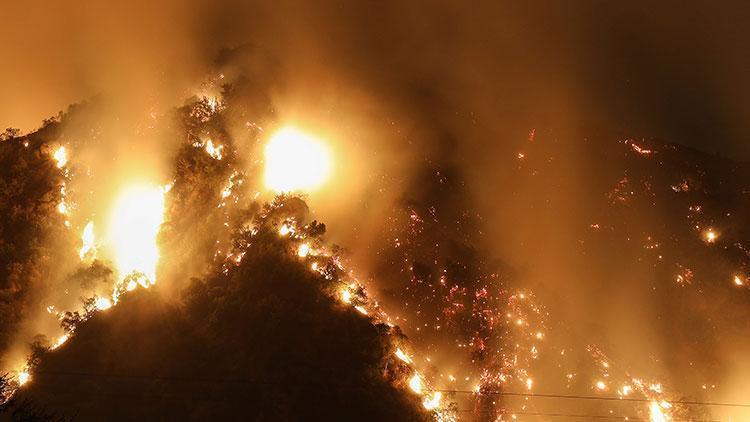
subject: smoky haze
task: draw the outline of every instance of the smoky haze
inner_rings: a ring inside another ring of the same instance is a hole
[[[502,133],[526,127],[544,125],[592,129],[601,127],[633,136],[658,137],[718,151],[749,154],[743,143],[749,132],[741,117],[750,89],[742,76],[748,65],[746,55],[741,54],[747,34],[741,24],[749,13],[741,3],[727,2],[723,6],[631,3],[603,6],[594,2],[529,4],[453,5],[446,3],[425,7],[392,2],[352,5],[334,2],[311,5],[299,1],[270,4],[226,1],[219,4],[212,2],[107,3],[87,2],[71,7],[63,2],[5,3],[2,53],[7,60],[2,72],[2,125],[33,129],[39,121],[72,103],[103,93],[118,93],[117,98],[139,105],[170,107],[203,76],[220,49],[250,42],[270,51],[284,66],[289,85],[314,92],[324,88],[359,86],[381,101],[411,104],[419,100],[419,93],[445,97],[431,103],[465,113],[481,113],[485,124]]]
[[[745,117],[750,98],[747,46],[749,9],[738,2],[721,4],[560,2],[415,5],[396,2],[289,2],[255,3],[235,1],[80,3],[38,2],[3,4],[0,51],[7,60],[0,70],[0,127],[18,127],[27,132],[72,103],[101,98],[78,131],[71,125],[66,140],[90,139],[89,124],[99,124],[98,143],[82,143],[80,159],[104,180],[125,180],[134,168],[162,182],[172,177],[170,163],[178,148],[172,127],[158,131],[147,126],[151,116],[164,116],[199,91],[208,73],[222,71],[231,82],[248,74],[255,84],[240,95],[264,97],[248,120],[272,127],[291,122],[330,141],[337,159],[334,182],[308,199],[315,216],[328,223],[330,239],[344,246],[390,310],[402,310],[398,297],[410,277],[392,268],[382,252],[400,234],[389,225],[401,215],[435,206],[443,219],[474,215],[473,230],[462,239],[499,266],[512,285],[533,289],[554,319],[563,319],[574,344],[596,342],[618,351],[631,366],[667,380],[684,369],[663,362],[682,348],[662,338],[667,329],[650,324],[661,317],[660,300],[652,296],[653,283],[670,283],[675,275],[621,261],[620,242],[582,254],[579,245],[599,242],[585,237],[593,224],[604,224],[606,195],[633,168],[626,155],[610,151],[626,139],[647,139],[679,144],[742,161],[750,157],[750,125]],[[627,233],[641,245],[657,222],[669,227],[685,213],[646,208],[629,222]],[[735,352],[723,341],[709,361],[727,370]],[[453,193],[441,196],[435,187],[438,173],[449,177]],[[226,51],[240,48],[253,50],[249,60],[239,61]],[[116,182],[101,187],[96,200],[116,193]],[[239,132],[245,117],[236,115],[229,130]],[[115,166],[99,158],[116,155]],[[407,322],[405,334],[418,336]]]

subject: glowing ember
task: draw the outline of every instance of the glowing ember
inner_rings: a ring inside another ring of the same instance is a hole
[[[639,154],[646,156],[647,156],[653,153],[653,150],[642,147],[634,143],[630,143],[633,150]]]
[[[60,190],[61,202],[57,205],[57,210],[60,214],[67,215],[69,211],[68,203],[67,205],[66,201],[67,192],[66,189],[66,185],[64,182],[60,188]],[[68,226],[69,224],[70,223],[66,220],[64,225]]]
[[[89,222],[85,227],[82,234],[82,246],[79,252],[79,256],[81,260],[84,260],[87,256],[95,254],[94,246],[95,248],[95,237],[93,229],[93,222]]]
[[[735,285],[738,286],[742,286],[744,285],[744,281],[743,280],[740,276],[736,275],[735,275],[733,279]]]
[[[275,134],[270,140],[265,149],[265,183],[267,187],[277,192],[289,192],[299,190],[309,191],[322,185],[328,179],[331,169],[331,161],[329,152],[315,139],[292,128],[284,128]]]
[[[706,243],[713,243],[718,239],[719,235],[718,233],[711,228],[709,228],[703,232],[703,237]]]
[[[56,162],[57,167],[60,168],[64,167],[67,163],[68,160],[66,148],[64,146],[61,146],[53,153],[53,157]]]
[[[164,190],[159,187],[139,186],[128,189],[117,201],[110,221],[109,236],[112,242],[116,263],[120,276],[124,277],[133,273],[141,273],[153,283],[156,278],[155,271],[159,256],[156,238],[163,219],[164,207]]]

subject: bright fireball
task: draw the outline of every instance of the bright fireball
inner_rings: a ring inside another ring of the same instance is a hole
[[[265,186],[277,192],[310,191],[319,187],[329,178],[331,171],[331,157],[327,148],[316,139],[293,128],[283,128],[272,136],[265,148]]]

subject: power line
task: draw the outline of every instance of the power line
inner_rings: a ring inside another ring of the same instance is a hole
[[[124,392],[110,393],[98,391],[75,392],[66,387],[64,390],[54,390],[54,396],[85,397],[126,398],[153,401],[176,401],[184,404],[186,399],[213,403],[223,403],[230,404],[239,400],[244,402],[247,397],[231,397],[227,396],[215,397],[211,397],[207,395],[195,394],[136,394],[132,392]],[[550,417],[562,417],[586,419],[641,421],[647,421],[651,419],[637,416],[603,415],[599,414],[544,412],[515,411],[507,409],[497,410],[458,409],[455,412],[462,413],[485,414],[489,413],[507,415],[541,416]],[[719,421],[704,419],[669,419],[674,422],[719,422]],[[144,376],[137,378],[142,379],[148,377]]]
[[[209,383],[223,383],[280,384],[273,381],[261,381],[239,378],[233,379],[189,377],[162,376],[139,374],[127,374],[57,371],[41,371],[36,374],[56,376],[104,378],[148,380],[175,382],[193,381]],[[67,386],[64,391],[59,391],[53,394],[60,395],[106,397],[126,397],[146,399],[154,401],[165,400],[183,401],[188,397],[192,400],[211,402],[232,402],[236,400],[244,400],[244,397],[212,397],[212,394],[172,394],[140,395],[126,392],[108,393],[100,391],[72,392]],[[563,417],[583,419],[645,421],[650,419],[638,416],[610,415],[575,413],[547,412],[514,411],[509,409],[497,410],[467,409],[455,409],[459,413],[519,415],[546,417]],[[591,400],[611,400],[637,402],[648,402],[652,400],[644,399],[606,397],[586,396],[555,394],[538,394],[511,392],[492,391],[481,394],[494,395]],[[750,407],[750,405],[733,403],[686,402],[672,401],[673,404],[688,404],[745,407]],[[476,393],[469,390],[434,390],[447,393]],[[330,387],[350,388],[350,385],[329,383]],[[676,422],[689,421],[697,421],[694,419],[671,419]],[[711,420],[705,419],[701,422],[718,422]]]
[[[218,397],[210,397],[206,395],[186,394],[160,394],[156,395],[146,394],[137,394],[130,392],[126,392],[108,393],[99,391],[75,392],[67,388],[53,392],[55,396],[82,397],[87,397],[126,398],[153,401],[176,401],[184,404],[186,399],[213,403],[233,403],[239,400],[246,401],[245,397],[230,397],[226,396]],[[599,414],[544,412],[515,411],[506,409],[498,411],[492,410],[458,409],[455,412],[462,413],[487,414],[489,413],[507,415],[542,416],[549,417],[563,417],[585,419],[641,421],[647,421],[651,419],[637,416],[603,415]],[[704,419],[669,419],[674,422],[719,422],[719,421]]]
[[[44,375],[82,377],[120,378],[127,379],[136,379],[183,382],[188,381],[210,383],[221,383],[278,384],[278,382],[271,381],[253,380],[242,378],[194,377],[164,376],[141,374],[128,374],[58,371],[40,371],[36,374]],[[435,389],[434,391],[449,394],[472,394],[517,397],[525,397],[552,398],[574,400],[591,400],[646,403],[654,399],[629,397],[595,396],[543,393],[529,393],[505,391],[491,391],[478,393],[472,390],[448,389]],[[750,408],[750,404],[742,403],[710,402],[682,400],[666,400],[671,404],[703,406],[730,407]],[[352,384],[343,384],[339,383],[338,387],[347,388]],[[325,384],[333,386],[333,382]]]
[[[593,396],[538,393],[528,393],[501,391],[478,392],[471,390],[444,390],[438,389],[434,391],[445,393],[492,395],[526,397],[555,398],[566,399],[595,400],[609,401],[650,402],[655,399],[629,397]],[[737,407],[750,408],[750,404],[742,403],[706,402],[699,401],[677,400],[666,400],[671,404],[710,406],[731,407]]]
[[[650,419],[637,416],[602,415],[582,414],[542,412],[530,412],[522,411],[518,412],[507,410],[502,412],[487,410],[489,411],[480,411],[468,409],[457,410],[463,413],[492,413],[516,415],[535,416],[564,417],[568,417],[586,419],[612,419],[634,421],[649,421]],[[701,420],[691,419],[670,419],[670,421],[677,422],[719,422],[719,421],[699,419]]]

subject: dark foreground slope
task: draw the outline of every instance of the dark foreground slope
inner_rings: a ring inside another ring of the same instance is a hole
[[[323,278],[314,275],[289,255],[283,240],[270,231],[256,234],[241,264],[230,271],[205,279],[194,279],[185,290],[179,303],[167,303],[158,291],[139,291],[125,298],[121,304],[86,321],[63,348],[42,355],[33,380],[15,399],[15,405],[8,409],[6,415],[22,416],[23,412],[38,411],[79,420],[121,420],[125,419],[202,420],[211,417],[221,419],[284,420],[420,420],[419,403],[389,383],[389,346],[385,336],[388,327],[375,325],[351,309],[337,304],[320,289]]]

